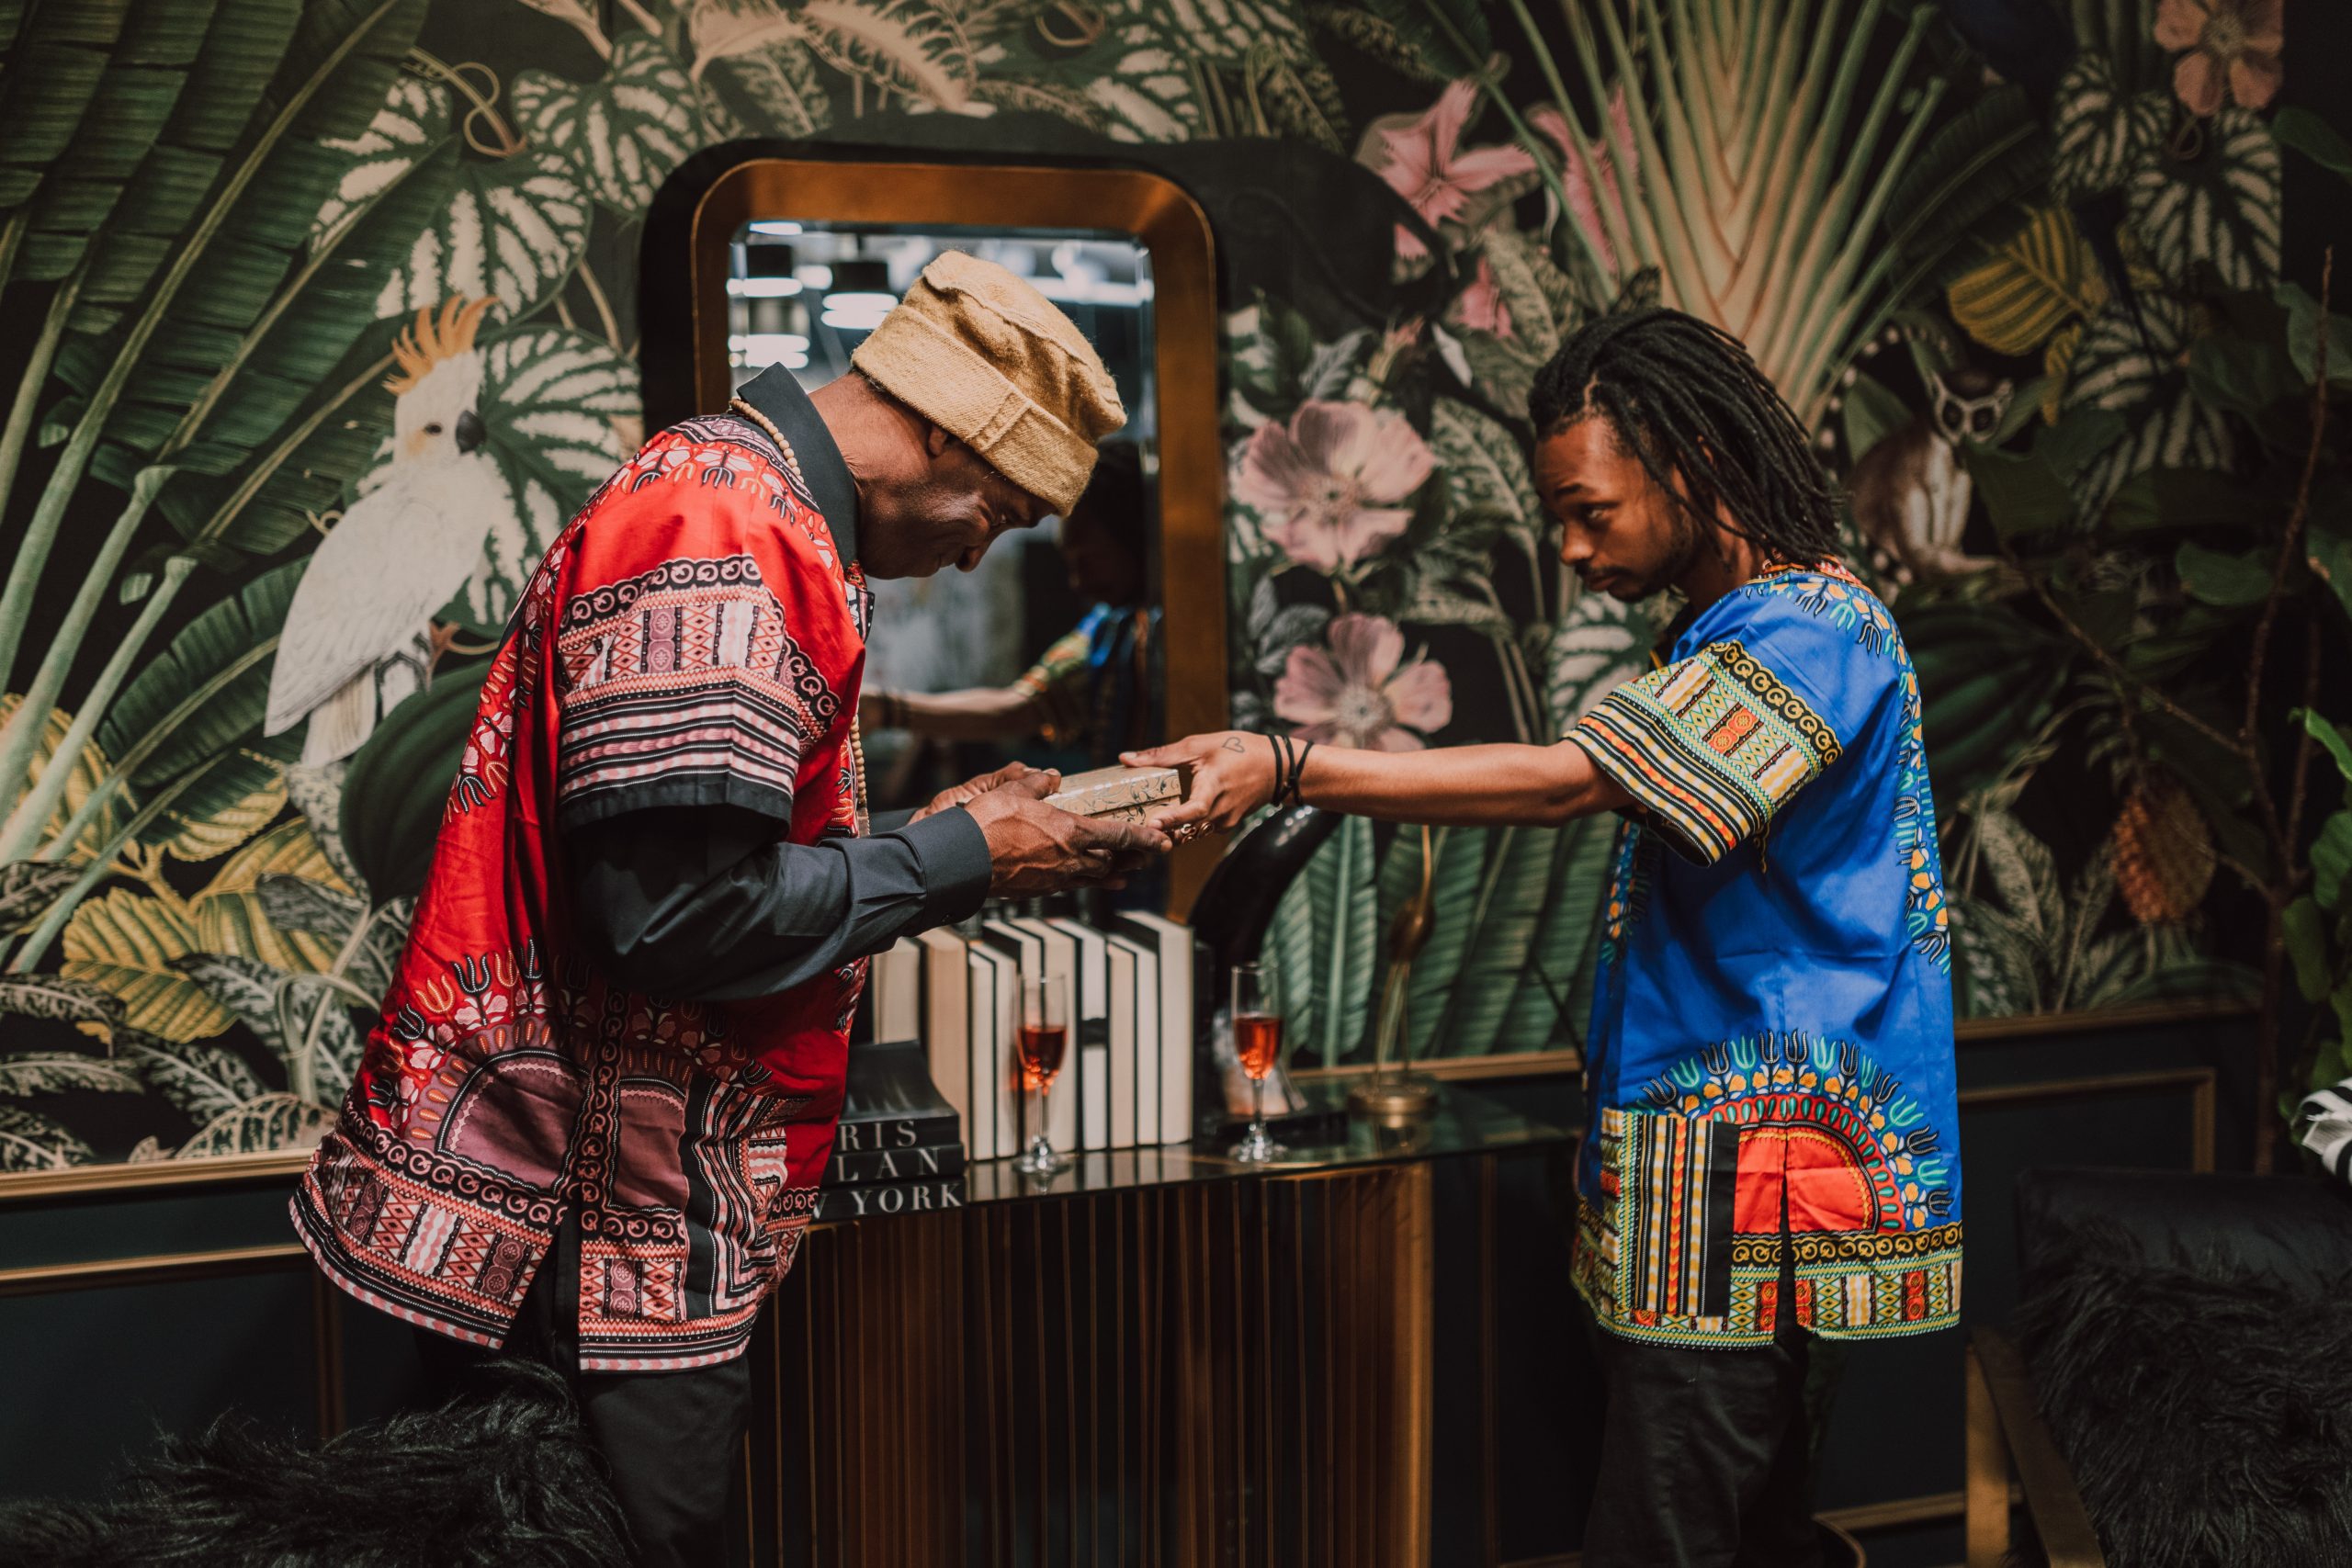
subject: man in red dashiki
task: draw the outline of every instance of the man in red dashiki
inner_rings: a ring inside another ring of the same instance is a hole
[[[1162,828],[1227,827],[1276,792],[1320,807],[1408,822],[1549,825],[1606,811],[1624,818],[1587,1047],[1588,1132],[1572,1279],[1589,1308],[1607,1389],[1600,1473],[1580,1545],[1587,1568],[1816,1568],[1805,1378],[1814,1338],[1872,1339],[1946,1329],[1958,1321],[1962,1238],[1948,938],[1916,682],[1887,610],[1834,559],[1838,502],[1800,424],[1738,343],[1690,315],[1657,309],[1603,315],[1573,333],[1533,381],[1534,491],[1561,529],[1560,558],[1586,587],[1630,603],[1673,588],[1684,598],[1659,668],[1611,692],[1557,743],[1382,753],[1232,735],[1196,737],[1127,760],[1194,769],[1188,800],[1157,815]]]
[[[950,792],[902,822],[867,822],[854,721],[872,605],[865,580],[973,567],[998,535],[1072,505],[1088,480],[1097,442],[1125,420],[1114,385],[1090,344],[1047,300],[999,267],[954,253],[940,256],[854,357],[854,372],[808,396],[779,367],[758,377],[725,412],[663,431],[608,479],[546,553],[492,661],[404,953],[348,1100],[294,1198],[296,1229],[336,1285],[416,1326],[429,1375],[462,1382],[491,1347],[548,1360],[572,1381],[644,1563],[704,1564],[723,1561],[721,1521],[751,1393],[743,1355],[758,1309],[797,1252],[830,1151],[866,957],[914,931],[970,915],[989,893],[1028,894],[1116,876],[1167,842],[1156,830],[1091,821],[1046,804],[1053,777],[1015,767]]]

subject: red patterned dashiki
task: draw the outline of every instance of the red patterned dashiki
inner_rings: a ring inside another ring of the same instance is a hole
[[[716,1362],[743,1350],[761,1301],[789,1266],[810,1217],[841,1104],[848,1024],[865,977],[862,959],[777,997],[727,1004],[669,1001],[611,983],[574,950],[558,831],[644,807],[734,803],[787,821],[790,842],[857,830],[851,736],[872,604],[854,562],[845,565],[790,453],[752,423],[722,416],[688,422],[659,435],[607,480],[549,549],[515,611],[488,677],[406,949],[349,1099],[294,1198],[295,1224],[328,1276],[352,1294],[407,1320],[474,1343],[500,1344],[565,1212],[576,1209],[581,1224],[580,1365],[596,1371],[657,1370]]]

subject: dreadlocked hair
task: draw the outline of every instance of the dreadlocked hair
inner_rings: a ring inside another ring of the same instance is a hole
[[[1539,440],[1589,415],[1601,414],[1662,491],[1706,522],[1727,513],[1731,531],[1792,565],[1813,566],[1836,554],[1838,501],[1795,415],[1738,341],[1708,322],[1669,308],[1650,308],[1602,315],[1576,331],[1536,376],[1530,395],[1530,411]]]

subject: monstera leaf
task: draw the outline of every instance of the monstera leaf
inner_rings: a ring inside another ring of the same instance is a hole
[[[2088,513],[2103,508],[2127,478],[2155,468],[2211,468],[2226,465],[2233,447],[2224,416],[2195,397],[2179,365],[2194,333],[2189,307],[2169,296],[2143,294],[2136,313],[2113,304],[2091,320],[2073,356],[2064,404],[2070,413],[2095,407],[2125,416],[2122,438],[2099,444],[2073,474],[2069,483],[2079,505]]]
[[[605,77],[591,85],[571,84],[538,68],[524,72],[514,80],[512,96],[519,129],[536,146],[562,154],[581,186],[607,207],[628,217],[644,211],[662,180],[705,141],[699,102],[684,66],[652,35],[634,32],[615,45]]]
[[[2277,143],[2261,118],[2242,109],[2225,108],[2213,118],[2203,153],[2190,163],[2151,164],[2132,179],[2129,196],[2132,222],[2158,270],[2170,279],[2185,280],[2197,264],[2209,265],[2224,288],[2250,289],[2277,277],[2280,255],[2280,162]]]
[[[483,348],[483,379],[479,403],[487,433],[486,444],[506,482],[509,505],[488,521],[482,560],[447,615],[490,636],[502,628],[528,576],[571,515],[629,451],[615,423],[639,414],[637,367],[601,340],[570,329],[537,327],[508,334]]]
[[[376,301],[376,316],[405,317],[455,297],[497,299],[492,315],[503,321],[527,315],[558,289],[571,272],[587,243],[591,208],[570,159],[557,151],[529,150],[495,161],[469,160],[459,169],[453,192],[433,222],[415,237],[405,258],[394,268]]]
[[[406,175],[449,137],[450,104],[447,90],[440,85],[404,75],[395,79],[386,103],[360,135],[329,143],[353,159],[331,197],[322,204],[311,230],[312,249]]]
[[[2073,203],[2120,188],[2153,157],[2161,143],[2172,114],[2170,94],[2157,91],[2127,96],[2118,90],[2110,62],[2102,55],[2086,51],[2065,72],[2058,85],[2052,128],[2057,146],[2051,171],[2051,192],[2060,202]]]
[[[1204,117],[1188,59],[1182,50],[1170,46],[1157,26],[1149,20],[1133,20],[1109,28],[1087,56],[1069,65],[1069,77],[1099,113],[1102,133],[1114,141],[1131,143],[1178,142],[1203,134]]]

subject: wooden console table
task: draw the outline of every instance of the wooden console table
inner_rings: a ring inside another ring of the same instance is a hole
[[[1406,1135],[1351,1123],[1346,1145],[1295,1150],[1274,1167],[1247,1168],[1193,1146],[1085,1156],[1041,1186],[1000,1160],[973,1167],[963,1209],[876,1219],[818,1229],[762,1324],[754,1345],[755,1411],[743,1484],[748,1562],[803,1568],[1272,1567],[1419,1568],[1430,1550],[1433,1160],[1484,1157],[1567,1140],[1569,1135],[1455,1089],[1430,1125]]]

